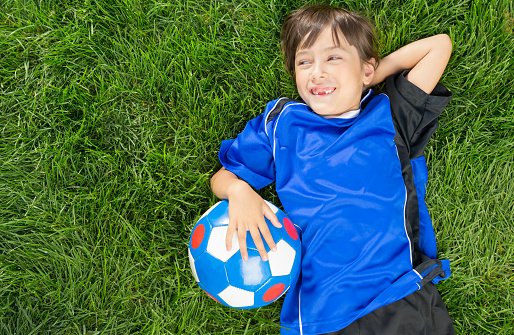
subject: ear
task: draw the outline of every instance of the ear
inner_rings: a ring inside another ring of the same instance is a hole
[[[369,60],[363,63],[363,68],[364,72],[363,83],[364,86],[368,86],[370,84],[374,77],[375,71],[375,66],[376,62],[375,58],[370,58]]]

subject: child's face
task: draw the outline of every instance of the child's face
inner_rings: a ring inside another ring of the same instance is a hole
[[[364,87],[371,82],[374,72],[373,65],[362,62],[355,47],[349,45],[343,35],[339,33],[340,46],[335,45],[331,28],[327,27],[320,34],[313,45],[308,48],[297,50],[295,57],[295,75],[298,92],[306,104],[317,114],[326,117],[337,117],[349,111],[359,109],[361,97]]]

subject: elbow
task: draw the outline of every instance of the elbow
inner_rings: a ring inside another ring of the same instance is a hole
[[[223,174],[223,171],[228,171],[223,167],[222,167],[211,177],[210,182],[211,189],[214,193],[215,192],[217,179],[219,179],[220,175]]]
[[[431,51],[430,51],[433,55],[434,60],[439,64],[443,65],[442,69],[444,70],[451,56],[453,45],[452,41],[449,35],[445,34],[442,34],[434,36],[434,40],[432,46]],[[442,70],[441,73],[442,75]]]
[[[219,170],[212,176],[210,180],[210,184],[211,190],[214,190],[215,184],[217,178],[221,169]]]
[[[442,52],[448,56],[448,59],[452,53],[453,43],[449,35],[445,34],[441,34],[439,35],[438,36],[438,48],[440,48]]]

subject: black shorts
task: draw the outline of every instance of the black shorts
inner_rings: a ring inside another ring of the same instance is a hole
[[[429,282],[423,286],[423,288],[400,300],[380,308],[370,313],[355,321],[348,326],[341,330],[324,334],[322,335],[451,335],[455,334],[453,324],[439,293],[434,285]]]

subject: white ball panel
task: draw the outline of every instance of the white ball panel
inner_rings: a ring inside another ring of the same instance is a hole
[[[239,251],[239,244],[237,236],[237,233],[234,233],[232,240],[232,249],[229,251],[226,250],[226,237],[228,226],[223,226],[219,227],[214,227],[211,232],[206,251],[214,257],[221,260],[221,261],[225,262],[232,256]]]
[[[229,287],[222,291],[219,295],[227,304],[233,307],[246,307],[254,305],[254,293],[252,292],[237,288],[233,286],[229,286]]]
[[[199,283],[199,279],[196,270],[193,257],[191,253],[189,247],[188,249],[188,253],[190,265],[193,275],[197,283],[198,281]]]
[[[294,263],[296,252],[286,241],[282,240],[276,243],[277,248],[276,252],[268,252],[269,263],[272,275],[273,276],[279,276],[288,275],[291,271],[292,267]]]

